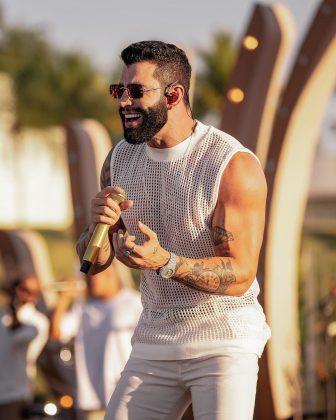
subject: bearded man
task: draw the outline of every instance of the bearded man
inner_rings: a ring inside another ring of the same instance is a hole
[[[191,401],[195,419],[252,420],[259,359],[270,333],[263,311],[257,299],[259,288],[256,278],[258,259],[263,236],[266,194],[265,178],[257,157],[230,135],[193,119],[189,100],[191,68],[184,51],[173,45],[158,41],[146,41],[133,44],[123,50],[121,55],[124,65],[119,83],[110,86],[110,93],[118,102],[125,137],[108,156],[102,170],[102,189],[92,201],[91,224],[78,241],[77,250],[81,259],[97,223],[110,225],[109,233],[91,272],[103,271],[115,257],[129,267],[141,270],[141,290],[143,311],[132,339],[133,349],[107,410],[105,418],[122,420],[179,419]],[[110,196],[124,191],[128,199],[118,204]]]

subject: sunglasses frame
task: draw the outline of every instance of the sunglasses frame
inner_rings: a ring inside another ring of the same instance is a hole
[[[123,96],[125,91],[126,91],[129,98],[132,99],[139,99],[143,97],[144,93],[145,93],[149,91],[163,89],[165,90],[164,93],[166,97],[168,94],[169,89],[176,85],[179,81],[176,81],[171,83],[164,87],[150,88],[144,88],[143,85],[136,83],[132,83],[125,86],[121,84],[111,84],[109,87],[109,91],[111,96],[115,99],[116,99],[120,100]],[[132,87],[138,87],[140,96],[138,95],[132,95],[130,89],[132,89]],[[119,94],[118,89],[122,89],[122,93],[119,97]]]
[[[143,85],[135,83],[133,83],[126,86],[125,86],[121,84],[111,84],[109,87],[110,94],[114,99],[118,99],[120,100],[123,96],[125,91],[126,91],[129,98],[132,99],[139,99],[143,97],[144,93],[154,90],[162,89],[162,87],[152,88],[147,88],[143,87]],[[133,90],[133,95],[131,90],[135,88],[136,89],[138,89],[138,94],[134,95],[134,91]],[[121,96],[119,89],[122,91]]]

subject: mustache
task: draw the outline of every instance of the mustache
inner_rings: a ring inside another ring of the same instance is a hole
[[[119,109],[119,113],[121,116],[123,112],[126,111],[131,112],[129,111],[134,112],[144,114],[144,110],[143,109],[138,107],[133,107],[129,106],[127,107],[120,107]]]

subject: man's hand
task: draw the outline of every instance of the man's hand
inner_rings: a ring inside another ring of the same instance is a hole
[[[77,252],[81,260],[82,260],[90,240],[97,224],[100,223],[110,226],[110,230],[100,250],[94,267],[92,267],[91,273],[101,271],[107,267],[112,261],[114,254],[113,250],[111,249],[109,235],[116,231],[124,226],[120,218],[122,211],[129,209],[133,206],[133,202],[130,200],[125,200],[119,203],[112,199],[113,195],[123,195],[124,193],[122,188],[114,186],[108,186],[100,191],[91,202],[91,222],[87,229],[83,232],[76,245]]]
[[[133,202],[130,200],[126,200],[119,203],[112,199],[113,194],[121,194],[125,192],[119,187],[113,186],[109,186],[100,191],[91,202],[91,224],[89,229],[89,233],[92,233],[97,223],[101,223],[109,225],[112,227],[116,225],[119,221],[121,214],[121,212],[130,208],[133,206]]]
[[[138,222],[138,227],[145,238],[144,242],[140,245],[135,244],[136,236],[126,234],[121,230],[113,234],[113,246],[116,257],[126,265],[132,268],[157,270],[167,263],[170,257],[170,253],[160,246],[156,233],[143,223]]]

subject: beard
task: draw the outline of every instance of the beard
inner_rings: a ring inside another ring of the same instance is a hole
[[[127,108],[127,109],[142,115],[142,121],[138,127],[132,128],[125,128],[125,118],[122,113],[126,108],[120,108],[119,113],[122,121],[124,133],[124,137],[127,142],[134,145],[144,143],[150,141],[162,128],[166,123],[168,119],[168,111],[166,107],[166,103],[164,99],[158,102],[158,104],[145,110],[141,108]]]

